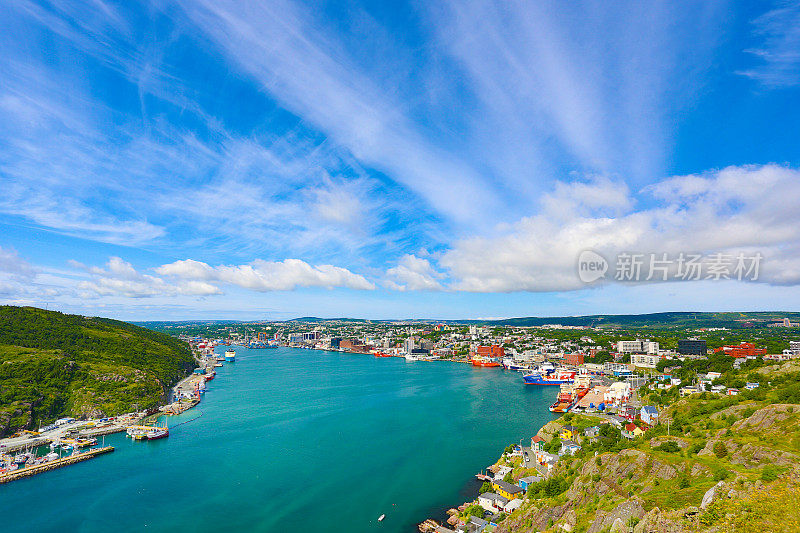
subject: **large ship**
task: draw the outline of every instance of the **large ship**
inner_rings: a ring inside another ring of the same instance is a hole
[[[549,373],[540,371],[529,374],[523,376],[524,383],[530,385],[559,385],[567,383],[573,383],[577,373],[574,371],[564,371],[562,370]]]
[[[474,356],[471,361],[473,366],[484,367],[498,367],[502,366],[501,359],[492,357],[484,356]]]
[[[231,362],[235,362],[236,352],[233,350],[227,350],[224,355],[225,359],[225,361]]]

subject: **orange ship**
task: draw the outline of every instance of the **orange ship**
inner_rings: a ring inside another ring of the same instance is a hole
[[[482,357],[474,357],[471,361],[473,366],[484,367],[498,367],[502,366],[500,361],[494,358],[488,357]]]

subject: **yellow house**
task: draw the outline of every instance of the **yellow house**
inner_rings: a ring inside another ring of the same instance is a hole
[[[506,498],[510,501],[521,496],[524,491],[521,487],[512,484],[504,481],[496,480],[492,482],[493,490],[498,494]]]
[[[568,425],[563,426],[559,435],[560,438],[566,440],[572,440],[576,437],[578,433],[577,428],[573,427],[575,426]]]
[[[635,438],[640,436],[644,434],[644,430],[635,424],[633,423],[625,424],[623,433],[627,434],[630,438]]]

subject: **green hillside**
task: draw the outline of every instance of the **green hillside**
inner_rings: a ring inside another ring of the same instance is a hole
[[[539,434],[556,449],[561,445],[556,433],[567,423],[581,430],[598,423],[601,429],[597,438],[575,437],[583,447],[575,456],[562,456],[549,478],[530,487],[521,509],[502,519],[495,533],[530,533],[542,531],[664,533],[684,531],[727,532],[800,531],[800,363],[792,361],[767,367],[753,363],[745,370],[721,369],[723,384],[747,381],[760,384],[755,390],[744,390],[736,396],[722,396],[706,393],[679,398],[677,388],[658,390],[641,389],[639,393],[645,402],[662,406],[661,419],[670,421],[669,428],[662,422],[631,441],[605,420],[585,415],[567,414],[543,427]],[[539,472],[522,467],[518,458],[500,460],[513,468],[512,480]]]
[[[192,371],[194,361],[188,345],[172,337],[123,322],[101,318],[91,318],[27,307],[0,306],[0,436],[25,428],[33,428],[63,416],[107,416],[155,407],[165,398],[171,386]]]

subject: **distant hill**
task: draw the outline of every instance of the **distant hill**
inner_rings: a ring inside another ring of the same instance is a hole
[[[192,371],[195,362],[187,344],[167,335],[116,320],[78,316],[28,307],[0,306],[0,436],[22,428],[33,428],[63,416],[107,416],[155,407],[166,397],[172,385]]]
[[[595,315],[572,317],[549,317],[543,318],[535,317],[515,318],[484,322],[491,325],[532,326],[541,326],[547,324],[559,324],[567,326],[606,326],[639,327],[725,327],[733,328],[746,327],[763,327],[769,324],[788,318],[793,322],[800,322],[800,313],[794,312],[664,312],[662,313],[619,315]]]
[[[467,324],[502,326],[534,327],[555,324],[567,326],[608,326],[631,327],[722,327],[736,328],[747,327],[759,327],[788,318],[793,322],[800,322],[800,313],[796,312],[663,312],[646,314],[569,316],[553,317],[524,317],[493,320],[442,320],[410,319],[406,322],[425,323]],[[366,322],[362,319],[302,317],[286,321],[311,323],[326,322]],[[376,320],[372,322],[395,322],[395,320]]]

